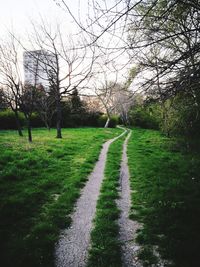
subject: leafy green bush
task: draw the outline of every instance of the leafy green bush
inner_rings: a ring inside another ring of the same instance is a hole
[[[62,127],[66,127],[64,128],[71,127],[95,127],[104,127],[107,120],[107,116],[106,115],[102,115],[98,112],[85,112],[81,114],[72,114],[64,112],[63,116]],[[109,126],[111,128],[115,128],[118,123],[119,119],[118,116],[112,116],[110,121]],[[55,127],[55,122],[53,124]]]
[[[1,111],[0,114],[0,129],[17,129],[17,126],[14,112],[10,110],[4,110],[6,111]],[[25,123],[25,119],[22,113],[19,113],[19,117],[20,123],[23,127]]]
[[[115,128],[119,121],[119,117],[118,116],[114,116],[115,115],[111,116],[111,117],[108,127],[111,128]],[[101,115],[98,120],[99,125],[100,127],[104,127],[106,123],[108,116],[106,115]]]
[[[129,112],[130,124],[133,126],[137,126],[142,128],[153,129],[159,129],[160,119],[160,115],[158,111],[157,113],[157,106],[155,105],[151,105],[153,106],[146,106],[148,107],[140,106],[139,106],[133,109]]]
[[[86,126],[93,127],[98,127],[99,125],[99,121],[100,113],[96,112],[87,112],[80,114],[67,114],[65,111],[63,114],[62,127],[66,128],[71,127],[88,127]],[[53,125],[56,126],[55,119]]]
[[[90,112],[85,115],[84,126],[89,126],[98,127],[99,123],[98,125],[98,121],[101,115],[99,112]]]
[[[200,109],[197,100],[190,96],[185,96],[184,94],[180,94],[172,99],[171,98],[171,102],[172,116],[170,117],[171,125],[171,131],[173,135],[183,136],[190,139],[196,138],[198,139],[199,138],[200,130],[200,115],[199,117]]]
[[[181,136],[188,139],[189,143],[192,139],[199,139],[200,127],[200,104],[199,106],[200,100],[183,92],[182,92],[178,94],[161,102],[157,100],[149,100],[135,105],[129,112],[129,117],[130,125],[139,127],[143,128],[160,130],[169,137],[170,136]]]
[[[38,113],[33,113],[31,117],[31,126],[34,127],[44,127],[44,123],[39,116]]]
[[[17,129],[17,126],[14,112],[10,110],[0,111],[0,129]],[[43,121],[42,121],[37,113],[33,113],[31,119],[31,126],[34,127],[44,127],[44,125]],[[26,126],[26,121],[24,116],[23,113],[19,112],[18,112],[20,124],[22,126]]]

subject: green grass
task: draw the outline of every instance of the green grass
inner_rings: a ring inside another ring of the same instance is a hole
[[[100,129],[84,128],[82,129],[63,129],[63,140],[55,139],[55,130],[48,131],[44,129],[37,129],[33,130],[34,140],[32,144],[28,143],[26,137],[20,138],[15,131],[0,131],[0,223],[0,240],[1,266],[8,267],[12,266],[19,267],[53,266],[53,256],[54,244],[58,238],[59,230],[71,224],[69,215],[80,192],[80,188],[83,186],[97,159],[103,142],[119,134],[122,131],[118,129]]]
[[[166,138],[158,132],[153,130],[133,129],[133,133],[130,141],[128,147],[129,164],[131,176],[132,198],[132,208],[130,216],[132,219],[140,221],[143,225],[142,231],[138,231],[137,240],[142,246],[139,256],[143,261],[145,266],[150,266],[154,263],[156,264],[157,260],[153,252],[153,248],[159,247],[160,254],[164,259],[168,259],[170,263],[166,266],[185,267],[195,267],[199,266],[200,230],[200,155],[194,152],[186,153],[181,146],[178,146],[176,140]]]
[[[117,220],[120,212],[117,206],[116,201],[119,196],[118,191],[120,170],[120,166],[122,155],[122,147],[125,137],[125,135],[110,145],[107,158],[105,170],[105,177],[101,189],[99,198],[97,204],[97,209],[95,218],[94,223],[94,227],[91,233],[91,239],[92,243],[91,248],[89,252],[89,258],[88,267],[121,267],[121,258],[119,236],[119,228]]]

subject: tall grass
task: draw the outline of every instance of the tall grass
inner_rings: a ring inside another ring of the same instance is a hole
[[[51,130],[49,133],[44,129],[34,129],[34,140],[33,144],[27,143],[26,137],[19,138],[14,131],[0,131],[0,191],[0,243],[1,265],[5,267],[20,267],[53,266],[53,255],[54,245],[58,237],[60,229],[70,225],[70,219],[69,215],[73,208],[74,203],[79,195],[81,186],[82,188],[97,159],[103,142],[119,134],[120,129],[100,129],[84,128],[80,129],[63,129],[63,139],[59,140],[55,138],[55,130]]]
[[[156,247],[163,258],[168,260],[167,266],[184,267],[195,267],[199,266],[200,230],[200,155],[197,153],[187,153],[183,151],[181,146],[178,146],[176,140],[166,138],[157,131],[137,129],[133,129],[133,133],[128,148],[129,163],[131,176],[132,198],[132,211],[130,217],[143,223],[143,229],[138,232],[137,241],[143,246],[139,256],[143,261],[145,266],[152,266],[152,264],[157,264],[157,260],[155,251]]]

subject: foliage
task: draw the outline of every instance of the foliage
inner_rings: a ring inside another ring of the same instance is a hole
[[[10,110],[4,110],[6,111],[1,111],[0,114],[0,129],[17,129],[16,119],[15,116],[14,112]],[[22,113],[19,113],[19,118],[21,125],[25,125],[25,121],[24,117]]]
[[[0,88],[0,111],[3,110],[7,109],[8,108],[8,104],[6,100],[5,94],[2,88]]]
[[[10,129],[17,129],[17,127],[15,115],[13,111],[10,110],[0,111],[0,129],[5,129],[3,130]],[[31,116],[31,123],[32,127],[44,127],[44,124],[37,113],[33,113]],[[23,114],[19,112],[19,117],[20,123],[23,127],[26,126],[26,121]]]
[[[35,139],[35,143],[27,143],[26,137],[17,137],[13,131],[0,131],[0,168],[1,172],[0,183],[0,233],[1,237],[0,244],[1,262],[2,266],[7,267],[13,266],[13,261],[15,267],[53,266],[54,260],[54,245],[59,235],[59,229],[70,225],[70,220],[69,215],[78,196],[80,191],[87,179],[88,175],[92,170],[95,162],[98,158],[99,152],[104,141],[114,137],[122,131],[118,129],[99,129],[86,128],[82,129],[63,129],[63,139],[59,140],[55,138],[55,129],[50,131],[47,136],[45,129],[33,129]]]
[[[70,100],[71,108],[71,113],[74,114],[80,114],[85,112],[85,106],[83,100],[82,102],[78,93],[78,90],[76,89],[74,89],[71,96]]]
[[[36,128],[43,127],[45,126],[43,121],[41,119],[38,113],[35,112],[31,114],[31,126],[34,127],[38,127]]]
[[[128,88],[136,77],[139,72],[139,67],[137,66],[135,66],[130,69],[128,77],[126,82],[125,83],[125,88]]]
[[[101,113],[97,112],[89,112],[85,114],[84,117],[84,126],[100,127],[99,126],[99,119],[101,115]]]
[[[117,126],[117,125],[119,121],[119,117],[114,115],[113,116],[112,115],[110,119],[109,126],[107,127],[114,128]],[[108,118],[108,116],[106,115],[101,115],[98,120],[98,123],[100,127],[104,127]]]
[[[179,93],[174,97],[172,97],[164,101],[150,100],[143,103],[137,104],[129,111],[130,125],[150,129],[159,129],[168,136],[181,136],[188,140],[192,138],[198,138],[200,131],[200,115],[200,108],[196,100],[193,96],[183,93]]]
[[[199,91],[200,78],[199,73],[200,69],[199,58],[200,60],[199,41],[199,30],[200,22],[198,19],[200,12],[200,7],[198,1],[194,0],[188,1],[172,1],[160,0],[156,1],[150,0],[145,1],[138,1],[136,8],[132,13],[132,24],[129,28],[129,44],[133,46],[133,55],[138,53],[137,60],[138,64],[144,72],[149,73],[144,79],[142,88],[147,96],[150,96],[160,104],[162,109],[161,128],[167,135],[182,135],[186,137],[190,137],[196,135],[199,131],[200,96]],[[144,47],[144,53],[141,53],[141,47]],[[138,51],[136,47],[140,47]]]
[[[56,107],[54,92],[51,90],[51,86],[47,92],[44,87],[41,85],[39,86],[37,86],[36,95],[34,106],[35,111],[37,112],[40,118],[43,122],[46,127],[46,128],[50,129],[52,125],[52,120],[54,113],[55,115]]]
[[[88,110],[86,105],[82,100],[81,103],[81,108],[80,105],[78,111],[77,111],[73,108],[70,100],[69,100],[62,103],[62,118],[63,116],[62,123],[62,127],[89,127],[87,126],[94,127],[99,127],[99,118],[101,114],[98,112],[93,112]],[[53,125],[55,125],[55,120],[53,117]]]
[[[152,105],[142,105],[134,107],[129,111],[129,115],[130,125],[139,127],[144,128],[155,129],[159,129],[159,125],[161,120],[161,113],[159,105],[155,104],[150,104]]]
[[[182,136],[188,139],[194,138],[198,138],[200,133],[200,108],[198,104],[194,98],[190,95],[190,96],[183,94],[180,93],[175,97],[171,100],[172,104],[171,111],[172,114],[171,119],[171,130],[172,134]]]
[[[194,267],[198,266],[199,258],[200,236],[200,175],[200,160],[199,153],[186,151],[176,140],[166,138],[157,131],[140,129],[133,129],[133,134],[128,146],[128,153],[131,178],[131,186],[133,190],[132,197],[132,203],[131,218],[138,220],[143,224],[143,228],[138,232],[137,241],[141,244],[142,248],[140,256],[144,261],[144,266],[151,266],[151,264],[156,262],[154,250],[157,249],[162,257],[168,260],[167,266],[186,267]]]

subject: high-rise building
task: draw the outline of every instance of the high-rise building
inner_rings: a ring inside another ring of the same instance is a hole
[[[36,50],[32,51],[28,51],[24,52],[23,56],[24,72],[24,83],[27,84],[35,86],[41,86],[41,85],[47,90],[49,89],[50,81],[55,73],[55,57],[53,53],[48,52],[44,50]]]

